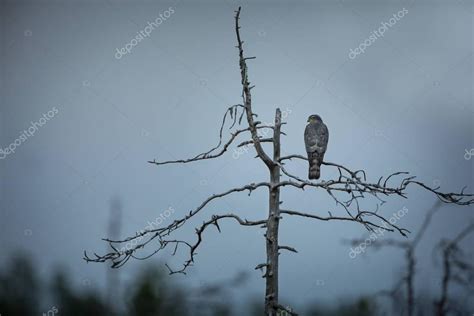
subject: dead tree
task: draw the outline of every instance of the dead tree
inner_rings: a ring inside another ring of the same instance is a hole
[[[118,197],[114,197],[110,202],[109,224],[108,227],[108,236],[111,238],[119,238],[122,222],[122,205],[121,201]],[[119,295],[120,283],[119,275],[118,270],[107,269],[107,279],[106,283],[107,303],[110,306],[114,306],[115,302]],[[111,310],[109,315],[112,316],[116,313]],[[108,250],[112,249],[108,247]]]
[[[466,257],[459,245],[461,241],[474,231],[474,223],[471,223],[452,240],[443,240],[438,244],[438,248],[441,252],[442,260],[442,267],[443,271],[441,285],[441,294],[439,299],[435,302],[436,314],[438,316],[446,316],[450,310],[454,308],[449,306],[449,300],[448,296],[449,290],[449,286],[454,283],[466,288],[471,291],[474,284],[474,266]]]
[[[335,179],[317,182],[309,181],[291,173],[285,167],[285,163],[293,159],[308,160],[303,155],[281,156],[280,137],[285,134],[281,129],[283,125],[281,112],[277,107],[273,124],[265,124],[256,120],[257,116],[253,108],[251,92],[254,87],[250,84],[247,61],[256,57],[245,57],[241,38],[239,21],[241,11],[240,7],[235,13],[235,28],[240,67],[243,103],[231,106],[226,110],[221,124],[217,146],[192,158],[169,161],[148,161],[157,166],[169,164],[184,164],[217,158],[223,155],[236,140],[238,136],[246,134],[251,138],[236,146],[247,146],[251,144],[255,149],[258,158],[268,170],[269,181],[247,184],[210,196],[196,208],[167,226],[141,232],[122,240],[104,239],[115,250],[104,255],[95,254],[91,258],[84,252],[84,259],[89,262],[111,262],[114,269],[123,265],[131,258],[143,260],[154,255],[167,247],[173,247],[173,255],[182,247],[188,248],[189,256],[180,269],[173,269],[167,265],[170,274],[183,273],[195,262],[196,251],[202,242],[204,233],[209,227],[214,226],[220,231],[219,221],[230,219],[243,226],[263,226],[266,230],[266,262],[258,265],[255,269],[265,269],[264,277],[266,282],[265,299],[265,315],[272,316],[283,313],[298,315],[289,309],[280,304],[278,284],[279,274],[279,255],[281,250],[296,252],[293,247],[280,244],[278,235],[280,222],[284,215],[296,216],[323,221],[346,221],[360,224],[368,230],[381,229],[391,232],[395,231],[406,237],[408,231],[391,223],[379,212],[378,205],[383,203],[382,196],[388,197],[392,196],[407,197],[407,187],[418,186],[433,193],[443,202],[461,205],[473,204],[473,194],[465,194],[462,189],[460,193],[442,193],[438,187],[432,188],[418,181],[406,172],[397,172],[385,177],[380,177],[377,182],[369,182],[364,170],[352,170],[339,164],[328,162],[323,162],[324,167],[337,169],[339,176]],[[249,196],[254,190],[266,188],[269,194],[268,217],[252,221],[245,219],[234,213],[213,215],[196,228],[197,240],[193,242],[171,238],[172,233],[185,225],[188,220],[202,211],[213,201],[238,192],[248,191]],[[290,209],[281,209],[280,190],[286,187],[296,189],[310,189],[326,191],[344,213],[337,216],[328,211],[326,216],[315,212]],[[359,205],[359,200],[369,196],[376,198],[377,206],[375,210],[362,209]],[[137,254],[153,241],[157,242],[157,248],[147,255],[140,258]],[[136,239],[141,240],[132,249],[122,250],[119,245]],[[228,141],[224,142],[223,133],[227,121],[233,130]],[[266,143],[272,144],[273,149],[272,156],[262,146]],[[263,130],[273,132],[270,138],[264,137]],[[398,185],[390,184],[397,179]]]
[[[378,294],[388,296],[395,301],[399,299],[397,295],[404,285],[406,291],[405,300],[406,300],[405,304],[408,316],[413,316],[415,312],[415,297],[414,282],[416,274],[416,256],[415,254],[416,248],[427,229],[433,216],[439,209],[441,202],[438,201],[426,214],[422,225],[415,236],[412,241],[406,240],[387,239],[375,240],[370,246],[377,250],[386,247],[392,247],[401,249],[404,253],[406,262],[406,273],[395,285],[391,290],[378,292]],[[356,245],[363,243],[364,239],[352,239],[349,244]]]

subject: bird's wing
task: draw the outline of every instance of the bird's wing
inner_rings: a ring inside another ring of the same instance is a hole
[[[315,126],[315,125],[310,123],[306,125],[304,136],[306,150],[308,153],[313,152],[315,151],[314,146],[318,145],[317,144],[317,130]]]
[[[329,136],[329,132],[327,127],[324,123],[320,123],[317,130],[318,138],[318,143],[317,141],[318,149],[316,150],[322,154],[324,154],[326,152]]]
[[[327,127],[323,122],[319,124],[307,124],[305,131],[305,139],[306,151],[309,153],[316,152],[324,154],[327,148],[329,133]]]

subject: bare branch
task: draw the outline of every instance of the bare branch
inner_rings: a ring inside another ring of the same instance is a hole
[[[240,36],[240,28],[239,23],[241,8],[240,6],[236,12],[235,19],[235,29],[238,45],[237,47],[239,51],[239,62],[241,73],[242,95],[243,100],[245,108],[247,120],[255,147],[257,154],[262,161],[266,164],[269,169],[275,164],[272,160],[265,152],[262,147],[258,138],[256,126],[253,117],[254,115],[252,111],[251,90],[250,83],[248,79],[248,70],[246,62],[247,59],[244,56],[243,46],[243,42]]]
[[[278,246],[278,249],[282,249],[290,251],[295,253],[299,253],[298,252],[295,248],[287,246],[280,246],[282,245]]]
[[[247,191],[249,196],[255,189],[262,187],[266,187],[270,188],[270,183],[266,182],[261,182],[256,184],[254,183],[239,187],[230,189],[222,193],[212,195],[204,201],[195,209],[190,211],[187,215],[180,219],[174,221],[166,227],[159,228],[148,230],[144,230],[130,237],[120,240],[113,240],[106,238],[102,239],[109,243],[111,247],[114,251],[110,253],[101,256],[94,253],[94,258],[89,257],[85,251],[84,258],[87,262],[104,262],[111,261],[113,262],[112,267],[116,268],[120,267],[128,261],[131,257],[133,258],[142,260],[150,257],[158,252],[166,246],[170,241],[166,241],[164,245],[162,238],[171,234],[171,233],[185,224],[187,220],[194,216],[207,206],[213,200],[224,197],[233,193]],[[157,238],[160,240],[160,247],[149,255],[144,258],[135,257],[134,253],[141,249]],[[146,240],[133,246],[129,249],[123,250],[117,249],[117,245],[123,244],[138,239],[140,242],[146,235],[149,235]],[[183,241],[173,241],[176,244],[183,244],[189,246],[191,245]]]
[[[273,138],[260,138],[259,136],[259,142],[261,143],[265,142],[269,143],[273,143]],[[245,141],[239,144],[237,147],[240,147],[252,144],[255,142],[252,140],[248,140],[250,141]]]
[[[415,251],[416,247],[426,231],[433,216],[439,209],[442,202],[438,200],[427,212],[421,227],[412,241],[401,241],[390,239],[375,240],[371,241],[371,245],[376,250],[386,247],[395,247],[403,250],[406,258],[406,268],[407,272],[401,278],[399,282],[392,291],[393,294],[397,291],[401,284],[406,286],[406,305],[408,316],[414,315],[415,311],[415,288],[414,284],[416,269],[416,260]],[[359,245],[365,242],[363,239],[353,239],[350,243],[353,245]]]
[[[367,211],[363,211],[359,212],[356,216],[352,217],[329,216],[325,217],[307,213],[290,210],[281,210],[280,214],[285,214],[315,219],[323,221],[331,221],[335,220],[344,221],[348,221],[360,223],[370,230],[377,228],[392,232],[397,230],[401,235],[406,236],[409,231],[405,229],[401,228],[394,224],[392,224],[383,217],[379,215],[374,212]],[[371,216],[374,216],[381,220],[386,225],[376,224],[371,221],[364,219]]]
[[[170,274],[181,273],[186,274],[185,270],[190,266],[191,266],[197,253],[196,251],[203,240],[202,236],[207,227],[214,225],[216,226],[219,232],[220,232],[218,221],[225,218],[232,218],[237,221],[240,225],[245,226],[256,226],[261,225],[266,223],[266,220],[250,221],[246,219],[242,219],[238,216],[234,214],[226,214],[222,215],[213,215],[211,219],[203,223],[200,227],[196,229],[197,241],[192,245],[184,242],[175,240],[171,241],[160,241],[166,245],[175,243],[176,244],[180,243],[185,244],[189,247],[189,259],[184,263],[182,268],[178,270],[173,270],[168,266]]]
[[[462,274],[469,274],[471,276],[467,278],[472,280],[472,276],[474,276],[474,269],[472,265],[465,263],[462,257],[462,253],[458,245],[461,241],[474,231],[474,222],[471,222],[468,226],[457,235],[453,240],[449,241],[444,240],[439,243],[439,247],[442,249],[443,265],[443,273],[440,298],[435,303],[437,310],[437,316],[446,316],[449,310],[447,305],[448,301],[449,284],[452,282],[465,283],[461,280],[463,279]],[[458,270],[459,275],[456,275],[456,270]],[[468,286],[470,283],[468,280],[467,282]]]
[[[418,231],[411,244],[413,248],[417,248],[416,247],[423,236],[432,219],[432,218],[435,214],[440,208],[442,202],[438,200],[428,211],[423,222],[421,227]]]
[[[339,172],[339,176],[337,180],[331,180],[326,182],[322,181],[317,183],[305,180],[297,176],[292,175],[282,167],[282,171],[290,178],[297,181],[296,183],[290,181],[281,183],[282,186],[290,185],[302,189],[306,186],[320,187],[330,191],[344,191],[348,193],[354,192],[365,193],[369,193],[375,196],[379,193],[385,195],[394,194],[406,198],[406,189],[410,184],[414,184],[433,193],[444,203],[450,203],[458,205],[469,205],[474,204],[474,194],[464,193],[465,187],[459,192],[446,193],[439,191],[439,187],[430,187],[419,181],[415,180],[416,176],[409,176],[409,172],[396,172],[391,174],[385,178],[381,177],[377,183],[370,183],[366,182],[366,176],[365,171],[361,170],[353,171],[339,164],[327,162],[323,162],[322,165],[332,166],[337,168]],[[395,187],[387,185],[391,179],[400,175],[404,176],[399,185]],[[289,155],[279,159],[279,161],[290,160],[294,158],[304,160],[308,159],[300,155]]]
[[[244,106],[240,104],[235,104],[237,105],[230,106],[226,111],[223,117],[221,125],[219,131],[219,141],[217,145],[209,150],[205,152],[199,154],[193,157],[194,158],[174,160],[159,162],[155,160],[149,161],[147,162],[157,165],[161,165],[179,163],[187,163],[207,159],[211,159],[216,158],[224,154],[228,148],[239,134],[249,130],[249,128],[238,130],[231,134],[231,138],[224,146],[219,153],[213,154],[211,153],[216,150],[221,146],[223,139],[223,130],[228,116],[230,116],[233,121],[232,126],[231,124],[230,129],[236,124],[237,118],[238,108],[244,108]]]

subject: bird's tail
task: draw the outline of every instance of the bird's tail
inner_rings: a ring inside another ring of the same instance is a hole
[[[315,180],[320,178],[320,168],[322,161],[321,157],[320,157],[319,153],[315,152],[311,153],[308,153],[309,168],[309,172],[308,177],[310,179],[315,179]]]

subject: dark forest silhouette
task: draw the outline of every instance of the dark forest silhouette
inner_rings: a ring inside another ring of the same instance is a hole
[[[159,268],[157,264],[150,264],[140,271],[131,283],[121,283],[122,290],[116,300],[109,303],[108,295],[89,285],[80,284],[74,287],[74,282],[66,269],[57,268],[49,280],[41,279],[37,271],[38,267],[30,257],[22,252],[11,257],[10,261],[0,272],[0,312],[2,316],[56,315],[79,316],[87,315],[132,316],[226,316],[240,315],[259,316],[264,314],[261,301],[252,299],[237,305],[232,296],[230,289],[237,289],[246,282],[247,276],[243,273],[238,274],[228,280],[195,288],[182,288],[173,283],[173,278]],[[309,301],[303,315],[314,316],[347,316],[404,315],[398,308],[403,302],[403,298],[399,298],[398,303],[392,307],[379,305],[380,299],[375,292],[371,297],[361,297],[354,300],[341,298],[338,306],[331,306]],[[422,293],[414,299],[419,308],[417,316],[432,315],[434,297],[428,297]],[[456,304],[457,309],[448,315],[463,315],[462,311],[468,311],[467,301],[454,300],[450,304]]]
[[[154,265],[149,265],[141,271],[131,284],[123,284],[124,291],[119,301],[108,304],[107,294],[87,285],[81,284],[76,287],[66,269],[59,268],[54,271],[50,280],[42,280],[37,271],[37,266],[29,256],[23,253],[13,255],[5,268],[0,271],[0,312],[2,316],[58,315],[77,316],[91,315],[130,316],[220,316],[243,315],[263,315],[262,302],[251,300],[239,306],[232,311],[232,298],[228,287],[238,287],[245,282],[246,276],[238,273],[232,280],[193,289],[185,289],[171,283],[173,279]],[[351,315],[370,316],[375,315],[374,303],[367,299],[363,298],[354,303],[332,309],[326,309],[316,305],[308,310],[308,315]]]

